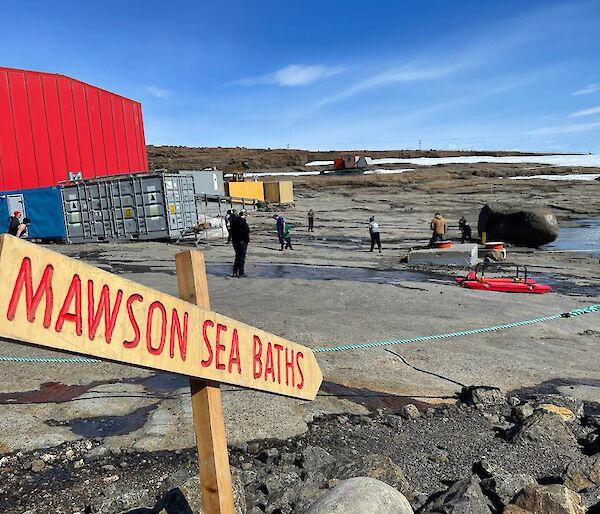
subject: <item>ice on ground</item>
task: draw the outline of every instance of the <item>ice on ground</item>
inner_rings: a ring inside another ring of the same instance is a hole
[[[415,169],[413,168],[398,168],[396,169],[380,169],[368,170],[364,172],[364,175],[378,174],[399,174],[407,171],[411,171]]]
[[[600,178],[600,174],[576,174],[554,175],[548,175],[542,174],[540,175],[522,176],[508,177],[512,180],[521,180],[540,179],[558,181],[592,181]]]
[[[534,163],[555,166],[600,167],[600,155],[558,155],[536,156],[466,156],[433,158],[429,157],[413,158],[389,158],[373,159],[373,165],[406,164],[412,164],[422,166],[431,166],[441,164],[459,164],[486,163]],[[306,164],[306,166],[319,166],[332,165],[334,161],[313,161]]]

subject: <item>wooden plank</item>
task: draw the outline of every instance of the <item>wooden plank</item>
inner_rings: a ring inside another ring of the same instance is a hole
[[[234,514],[234,507],[231,476],[229,466],[226,435],[222,407],[220,385],[192,378],[190,382],[193,418],[197,444],[200,476],[200,484],[204,513],[209,514]],[[189,302],[210,310],[210,305],[203,254],[198,251],[187,251],[176,255],[176,270],[180,297]]]
[[[0,336],[37,345],[144,367],[172,372],[220,383],[226,383],[304,399],[314,399],[322,380],[322,375],[312,351],[305,347],[208,310],[27,242],[8,235],[1,235],[0,243]]]

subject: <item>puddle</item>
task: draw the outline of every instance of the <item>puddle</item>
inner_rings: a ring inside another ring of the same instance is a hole
[[[366,388],[358,388],[350,387],[335,383],[323,381],[318,396],[333,396],[339,398],[344,398],[361,405],[373,412],[379,409],[399,410],[408,404],[414,404],[422,411],[433,406],[431,404],[414,399],[414,397],[398,395],[390,393],[374,391]],[[456,400],[455,396],[450,396],[446,398]],[[441,397],[434,397],[438,399]]]
[[[400,287],[407,287],[401,282],[424,282],[441,281],[433,278],[424,273],[402,270],[379,270],[364,268],[329,266],[322,266],[294,264],[249,264],[246,269],[247,274],[254,278],[277,278],[313,280],[341,280],[393,285]],[[231,272],[231,264],[207,264],[207,273],[218,276],[229,276]],[[447,284],[453,284],[452,280],[446,279]]]
[[[88,438],[104,437],[124,435],[130,433],[143,427],[149,416],[158,406],[158,403],[150,406],[140,408],[132,412],[122,416],[101,416],[89,418],[78,418],[64,421],[50,420],[44,422],[49,426],[65,426],[70,428],[73,433]]]
[[[38,390],[19,392],[0,393],[0,404],[19,404],[42,403],[60,403],[70,401],[86,393],[95,386],[108,382],[93,382],[88,385],[68,385],[56,382],[48,382],[42,384]]]
[[[579,221],[574,225],[566,225],[560,227],[557,240],[552,243],[545,246],[544,249],[558,251],[577,251],[589,253],[600,256],[600,219],[585,219]]]
[[[189,379],[181,375],[160,372],[146,377],[136,377],[119,380],[94,381],[84,385],[69,385],[57,382],[49,382],[41,384],[40,388],[36,390],[4,393],[0,393],[0,404],[61,403],[71,401],[111,397],[111,393],[99,392],[97,396],[87,396],[83,399],[79,397],[91,391],[93,395],[95,387],[111,384],[132,384],[143,385],[145,392],[133,395],[137,397],[148,398],[173,399],[178,397],[173,393],[180,389],[189,386]],[[123,393],[112,393],[115,398],[124,398]]]

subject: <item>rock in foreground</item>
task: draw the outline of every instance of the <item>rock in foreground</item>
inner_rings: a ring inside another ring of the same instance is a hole
[[[413,510],[408,501],[400,492],[384,483],[372,478],[360,477],[347,480],[341,482],[306,511],[306,514],[413,514]]]

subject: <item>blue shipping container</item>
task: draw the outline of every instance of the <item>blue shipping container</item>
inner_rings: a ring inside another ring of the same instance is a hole
[[[66,240],[66,233],[63,208],[60,187],[49,187],[34,189],[25,189],[0,193],[0,233],[7,233],[9,217],[16,211],[20,211],[22,217],[28,217],[31,221],[28,230],[28,239],[55,240]]]

